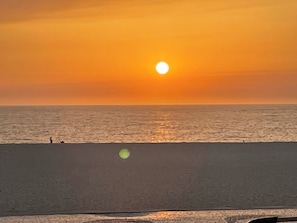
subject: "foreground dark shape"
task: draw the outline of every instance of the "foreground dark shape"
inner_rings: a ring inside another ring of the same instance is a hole
[[[271,218],[266,218],[256,219],[249,222],[252,223],[269,223],[284,222],[295,222],[297,221],[297,217],[291,217],[283,218],[273,217],[269,217]]]

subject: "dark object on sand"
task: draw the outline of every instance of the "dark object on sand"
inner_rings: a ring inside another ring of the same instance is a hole
[[[295,222],[297,221],[297,217],[286,217],[282,218],[276,217],[268,217],[270,218],[266,218],[256,219],[249,222],[250,223],[270,223],[285,222]]]
[[[50,137],[50,143],[53,143],[52,137]]]
[[[59,142],[62,143],[64,143],[64,141]]]

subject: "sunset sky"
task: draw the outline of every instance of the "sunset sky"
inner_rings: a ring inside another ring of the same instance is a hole
[[[171,104],[260,103],[297,103],[297,0],[116,0],[0,0],[0,105],[67,104]],[[166,61],[171,68],[166,75],[159,75],[154,68],[159,61]]]

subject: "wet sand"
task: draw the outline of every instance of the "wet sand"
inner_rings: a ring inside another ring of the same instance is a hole
[[[129,212],[141,212],[163,210],[195,210],[268,208],[297,207],[297,143],[196,143],[136,144],[38,144],[0,145],[0,216],[47,214]],[[119,158],[119,152],[123,147],[130,150],[131,156],[125,160]]]
[[[46,222],[63,223],[67,222],[72,223],[139,223],[208,223],[247,223],[255,219],[271,217],[292,217],[297,216],[297,209],[259,209],[257,210],[224,210],[202,211],[181,211],[151,212],[135,214],[111,214],[107,215],[103,214],[90,214],[68,215],[45,215],[23,216],[16,216],[0,217],[0,223],[14,223],[18,222],[27,223],[37,223]]]

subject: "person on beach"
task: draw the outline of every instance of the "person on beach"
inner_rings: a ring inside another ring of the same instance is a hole
[[[53,143],[52,137],[50,137],[50,143]]]

